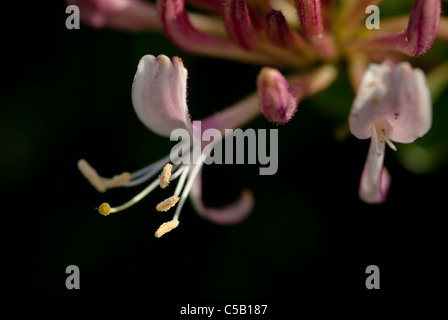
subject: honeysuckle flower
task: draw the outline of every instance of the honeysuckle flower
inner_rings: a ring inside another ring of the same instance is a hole
[[[360,198],[369,203],[380,203],[385,201],[390,183],[390,177],[387,170],[383,165],[386,143],[394,150],[396,149],[392,142],[405,143],[410,143],[426,134],[430,129],[432,121],[432,104],[429,90],[424,73],[419,69],[413,69],[409,63],[403,62],[396,65],[390,61],[385,61],[381,65],[375,64],[370,65],[364,75],[359,90],[352,106],[349,118],[350,130],[358,139],[371,139],[369,151],[362,175],[359,191]]]
[[[186,100],[187,70],[180,59],[175,57],[171,60],[163,55],[158,56],[146,55],[139,62],[132,89],[132,101],[138,117],[149,129],[163,136],[169,136],[173,130],[181,128],[188,130],[193,143],[187,148],[188,152],[183,154],[177,160],[168,156],[142,169],[132,173],[124,173],[109,179],[101,177],[83,158],[78,163],[79,169],[98,191],[103,192],[108,188],[119,187],[129,187],[142,184],[161,172],[160,176],[154,180],[147,187],[125,204],[113,208],[105,202],[98,208],[99,214],[106,215],[126,209],[138,202],[159,186],[163,189],[169,187],[169,183],[175,179],[179,179],[173,195],[158,204],[156,211],[166,211],[177,204],[177,208],[171,221],[163,224],[154,234],[158,237],[178,226],[180,213],[186,199],[190,195],[194,208],[203,217],[220,224],[232,224],[243,220],[252,210],[254,203],[254,198],[251,191],[247,189],[242,192],[240,198],[235,202],[225,207],[219,208],[208,208],[202,203],[201,181],[201,167],[209,154],[201,152],[194,152],[197,145],[201,151],[207,144],[200,143],[197,138],[205,129],[213,127],[221,132],[228,128],[235,128],[249,121],[260,113],[255,95],[250,96],[243,101],[202,121],[202,130],[197,126],[192,125],[187,106]],[[194,157],[193,161],[179,161],[190,157]],[[169,164],[170,159],[176,164]],[[218,143],[214,141],[210,144]]]

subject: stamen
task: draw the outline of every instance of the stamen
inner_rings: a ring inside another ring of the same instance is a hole
[[[169,185],[171,175],[171,171],[173,167],[173,165],[169,163],[165,165],[160,176],[160,186],[163,190],[164,189]]]
[[[175,166],[176,170],[175,172],[171,174],[170,181],[172,181],[178,178],[181,173],[186,169],[186,166],[184,165],[177,165],[179,166]]]
[[[135,186],[140,184],[146,181],[154,176],[158,172],[162,169],[163,165],[168,161],[169,161],[169,156],[168,156],[150,165],[131,174],[132,178],[132,180],[126,183],[124,186],[129,187]]]
[[[81,172],[85,177],[99,192],[104,193],[108,189],[118,187],[123,185],[127,183],[131,178],[131,174],[127,172],[115,176],[111,178],[107,178],[101,177],[93,167],[89,165],[85,159],[78,160],[78,167]]]
[[[179,197],[177,196],[172,196],[168,198],[161,202],[156,206],[156,210],[159,211],[163,212],[167,211],[172,207],[179,201]]]
[[[142,176],[146,174],[147,172],[152,171],[157,171],[161,170],[156,168],[158,167],[162,168],[164,163],[168,162],[170,157],[169,155],[165,157],[161,159],[160,159],[153,163],[147,166],[132,173],[132,179],[134,179]]]
[[[179,225],[179,220],[175,219],[172,219],[174,220],[162,224],[155,233],[155,236],[159,238],[166,233],[174,229],[175,228]]]
[[[159,185],[159,179],[156,179],[149,185],[143,190],[133,198],[121,206],[115,207],[110,208],[110,213],[118,212],[126,209],[130,207],[141,200],[142,199]]]
[[[183,170],[182,174],[179,180],[175,190],[174,195],[179,196],[179,195],[181,191],[183,186],[184,186],[185,182],[190,170],[190,169],[189,165],[188,167],[185,167],[181,170]]]
[[[392,150],[397,151],[397,149],[394,144],[390,141],[390,139],[383,134],[383,139],[388,145]]]
[[[202,167],[204,158],[199,164],[193,165],[189,177],[189,178],[182,193],[179,204],[176,209],[173,219],[178,219],[181,210],[192,187],[194,182]]]
[[[123,186],[130,187],[138,185],[146,181],[154,176],[158,172],[163,168],[165,163],[170,160],[171,155],[169,155],[161,159],[131,174],[132,180],[128,182]],[[172,162],[182,161],[189,156],[189,151],[180,157],[177,155],[171,159]],[[182,141],[182,142],[179,146],[179,151],[186,142],[187,141]]]

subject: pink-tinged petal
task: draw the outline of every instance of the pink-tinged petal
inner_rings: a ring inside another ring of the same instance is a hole
[[[271,43],[266,36],[267,29],[264,10],[267,5],[263,0],[261,3],[254,3],[260,6],[253,8],[248,5],[247,0],[224,0],[224,4],[222,12],[223,21],[229,38],[242,49],[251,54],[266,58],[268,62],[264,64],[280,66],[284,65],[291,66],[302,66],[309,62],[304,59],[297,59],[297,53],[285,50]]]
[[[154,4],[139,0],[66,0],[67,4],[75,5],[80,8],[80,19],[86,24],[96,28],[110,28],[124,31],[137,32],[151,30],[156,30],[161,28],[161,24],[157,15],[157,11]]]
[[[206,10],[212,12],[217,13],[221,12],[222,7],[223,3],[223,0],[187,0],[188,3],[198,8]]]
[[[186,102],[187,69],[184,67],[180,58],[174,57],[171,61],[167,56],[161,55],[157,57],[150,55],[146,55],[140,61],[134,79],[132,90],[132,99],[135,110],[140,120],[151,130],[163,136],[169,136],[174,129],[188,127],[190,121]]]
[[[249,9],[247,5],[246,0],[223,0],[224,3],[222,13],[224,24],[226,28],[229,38],[244,48],[249,49],[255,37],[254,28],[252,23],[250,14]]]
[[[441,10],[441,0],[416,0],[412,9],[406,35],[408,46],[408,54],[412,56],[418,56],[428,51],[434,42],[438,26]]]
[[[429,89],[425,75],[421,69],[413,69],[409,63],[404,62],[398,64],[391,74],[390,85],[390,89],[385,99],[389,102],[387,106],[388,110],[385,110],[384,120],[388,122],[390,126],[390,131],[386,134],[390,140],[403,143],[409,143],[426,134],[432,126],[432,103]]]
[[[441,9],[441,5],[440,0],[416,0],[410,15],[409,22],[406,30],[396,33],[381,32],[380,34],[376,33],[374,35],[365,37],[364,39],[357,42],[352,49],[358,49],[366,51],[377,52],[381,50],[386,51],[393,51],[405,54],[414,57],[424,54],[430,49],[435,39],[438,27]]]
[[[297,109],[298,99],[291,94],[288,83],[282,74],[276,69],[268,67],[264,67],[260,72],[257,78],[257,89],[261,110],[266,119],[275,123],[284,123],[290,120]]]
[[[198,47],[203,45],[212,46],[216,46],[222,49],[225,48],[225,42],[202,33],[193,27],[188,18],[185,8],[185,4],[184,0],[157,0],[157,6],[162,23],[162,25],[168,37],[176,44],[183,49],[189,51],[193,51]]]
[[[365,73],[351,110],[349,120],[351,132],[359,139],[366,139],[372,137],[372,127],[379,123],[381,130],[380,134],[393,141],[404,143],[409,143],[422,136],[430,129],[432,120],[432,106],[429,89],[423,72],[418,69],[412,69],[409,63],[403,62],[395,65],[389,60],[380,65],[371,64]]]
[[[448,41],[448,18],[442,16],[441,18],[440,16],[439,27],[436,35],[437,39]]]
[[[202,180],[201,173],[199,173],[190,192],[190,199],[194,209],[197,211],[200,216],[216,224],[227,225],[231,225],[239,223],[248,217],[249,214],[251,213],[255,203],[253,193],[248,189],[243,190],[238,200],[224,207],[216,208],[206,207],[202,200]]]
[[[321,9],[321,0],[295,0],[295,2],[301,24],[303,34],[308,40],[312,41],[319,38],[323,37],[324,33],[324,29],[323,25]]]
[[[394,66],[390,63],[384,63],[380,65],[376,64],[370,64],[367,69],[364,75],[350,111],[349,121],[350,129],[353,135],[360,139],[366,139],[372,137],[372,127],[375,121],[382,118],[385,114],[383,100],[390,84],[390,75]]]
[[[327,33],[325,32],[322,17],[322,9],[320,0],[295,0],[296,7],[300,20],[302,32],[305,38],[312,43],[314,47],[321,56],[328,58],[334,55],[336,50],[332,41]]]
[[[362,173],[359,190],[359,198],[365,202],[373,204],[376,203],[383,203],[386,199],[390,184],[390,176],[386,168],[383,166],[385,150],[385,142],[378,142],[378,146],[372,138],[366,162]]]
[[[202,131],[212,128],[217,129],[224,135],[226,129],[234,129],[239,128],[256,118],[260,115],[260,110],[259,105],[258,98],[256,94],[252,94],[239,101],[233,105],[206,118],[202,120],[201,125],[202,127]]]
[[[238,46],[229,39],[218,38],[202,32],[195,28],[189,20],[185,7],[184,0],[157,0],[157,7],[163,28],[167,36],[177,45],[184,50],[190,52],[207,56],[233,59],[250,63],[260,63],[264,64],[272,61],[272,57],[251,53]],[[282,60],[278,60],[279,64],[283,66]]]
[[[268,67],[263,68],[260,72],[257,78],[257,91],[261,110],[266,119],[275,123],[284,123],[290,120],[294,113],[296,112],[298,103],[304,98],[315,94],[325,89],[333,82],[336,77],[337,72],[333,65],[325,65],[311,72],[294,77],[292,77],[288,80],[276,69]]]
[[[266,15],[267,36],[270,42],[281,48],[285,48],[290,49],[301,54],[308,54],[312,53],[312,49],[307,42],[303,39],[301,35],[299,34],[288,25],[282,12],[276,10],[272,10]]]

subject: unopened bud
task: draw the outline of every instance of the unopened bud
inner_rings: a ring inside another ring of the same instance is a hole
[[[270,121],[276,123],[285,123],[291,119],[297,108],[298,101],[289,90],[289,86],[285,78],[277,69],[266,67],[262,69],[257,78],[257,88],[260,106],[263,115]]]

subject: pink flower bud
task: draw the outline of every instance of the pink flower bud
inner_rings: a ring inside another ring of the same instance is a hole
[[[260,107],[263,114],[269,121],[276,123],[285,123],[291,119],[297,108],[298,101],[291,93],[287,82],[283,75],[278,70],[268,67],[262,69],[257,78],[257,85]]]

